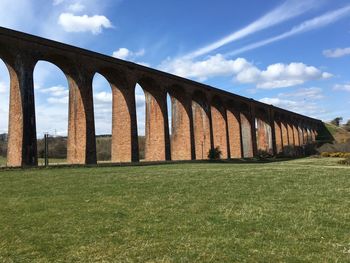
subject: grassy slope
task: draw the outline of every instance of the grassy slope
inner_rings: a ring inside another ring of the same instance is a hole
[[[340,127],[338,127],[330,123],[325,123],[325,125],[327,129],[331,134],[334,138],[336,142],[341,143],[342,143],[346,142],[350,140],[350,132],[346,131],[344,128]]]
[[[141,167],[77,168],[66,168],[0,171],[0,262],[73,262],[112,262],[274,262],[278,261],[341,262],[350,261],[350,168],[336,165],[336,159],[302,159],[293,161],[265,164],[184,164]]]

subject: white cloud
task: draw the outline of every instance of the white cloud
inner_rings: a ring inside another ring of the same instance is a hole
[[[90,32],[94,34],[98,34],[101,33],[103,28],[111,28],[112,24],[109,20],[109,19],[104,16],[98,15],[90,16],[86,15],[78,16],[71,13],[62,13],[59,17],[58,22],[59,26],[60,24],[66,32]]]
[[[73,4],[72,4],[68,6],[68,10],[72,12],[80,12],[84,10],[85,8],[85,6],[78,2]]]
[[[337,21],[349,15],[350,13],[350,5],[349,5],[342,8],[329,12],[325,14],[306,21],[297,26],[292,28],[291,30],[277,36],[254,43],[235,50],[225,55],[229,56],[233,56],[254,49],[264,46],[283,39],[302,33],[322,27],[328,25]]]
[[[9,85],[4,82],[0,82],[0,94],[7,94],[9,90]]]
[[[202,81],[212,77],[233,76],[235,80],[241,83],[252,83],[256,84],[257,88],[269,89],[294,86],[305,83],[306,81],[330,78],[332,76],[330,73],[324,72],[313,66],[309,66],[302,63],[294,63],[286,64],[278,63],[270,65],[264,70],[259,69],[254,65],[243,58],[238,58],[234,60],[226,59],[221,53],[200,61],[195,61],[188,59],[165,60],[159,67],[163,70],[183,77],[193,78]]]
[[[66,87],[62,86],[58,85],[60,86],[55,86],[48,88],[39,88],[38,90],[42,93],[48,94],[55,97],[68,96],[69,91],[68,90]]]
[[[145,56],[144,55],[146,50],[142,49],[136,52],[134,52],[128,49],[123,47],[124,48],[119,48],[119,49],[113,52],[112,56],[119,59],[128,60],[132,61],[139,57]]]
[[[68,96],[63,97],[59,98],[55,97],[49,97],[47,100],[48,103],[53,104],[68,104],[69,99]]]
[[[334,58],[342,57],[348,55],[350,55],[350,47],[346,47],[348,48],[340,48],[324,50],[323,53],[323,54],[325,57]]]
[[[346,91],[350,92],[350,83],[346,83],[348,84],[338,84],[334,85],[333,90]]]
[[[254,33],[281,23],[292,18],[297,16],[311,9],[317,4],[319,5],[319,2],[314,0],[299,1],[295,0],[291,0],[283,2],[284,3],[247,26],[219,40],[204,47],[187,54],[184,58],[191,59],[206,54],[227,44],[243,38]]]
[[[101,92],[95,93],[94,95],[94,99],[95,103],[100,103],[104,104],[106,103],[110,104],[112,101],[112,94],[111,92],[107,92],[103,91]]]
[[[310,88],[301,88],[291,93],[281,93],[278,95],[279,97],[288,98],[296,98],[300,99],[317,100],[322,99],[324,98],[323,91],[321,88],[316,87],[312,87]]]

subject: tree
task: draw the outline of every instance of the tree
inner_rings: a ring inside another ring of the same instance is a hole
[[[332,124],[339,127],[340,123],[343,119],[342,117],[337,117],[331,121],[331,125]]]

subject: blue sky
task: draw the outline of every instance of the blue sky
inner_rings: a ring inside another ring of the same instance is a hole
[[[350,120],[350,62],[350,2],[343,0],[247,0],[243,1],[221,0],[220,2],[195,0],[181,1],[89,0],[0,0],[0,26],[6,27],[67,43],[152,67],[198,81],[238,94],[327,121],[339,116]],[[51,64],[40,62],[37,66],[34,73],[37,119],[37,128],[39,137],[45,132],[60,134],[67,134],[68,97],[67,82],[62,72]],[[96,127],[97,134],[110,133],[111,127],[111,90],[104,78],[96,74],[93,81]],[[0,62],[0,132],[7,132],[8,104],[8,74],[4,65]],[[142,90],[137,87],[136,94],[138,108],[139,130],[143,134],[144,120],[144,100]]]

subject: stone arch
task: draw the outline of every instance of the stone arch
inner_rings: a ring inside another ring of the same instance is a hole
[[[166,95],[166,91],[159,86],[153,79],[149,78],[140,78],[137,82],[141,87],[145,94],[145,102],[146,106],[145,113],[145,124],[146,128],[145,133],[145,161],[159,161],[170,160],[170,143],[167,106]]]
[[[207,159],[208,152],[212,147],[211,131],[210,118],[210,110],[209,106],[208,101],[204,93],[200,91],[195,91],[192,96],[192,104],[193,126],[194,133],[195,151],[195,158],[198,160],[203,159]]]
[[[221,158],[225,159],[229,158],[228,141],[227,129],[227,125],[226,110],[222,101],[218,96],[214,96],[212,99],[211,104],[211,119],[212,123],[213,139],[213,143],[214,147],[219,147],[220,150],[222,154]]]
[[[171,132],[170,141],[171,149],[171,160],[191,160],[192,158],[193,149],[192,132],[193,134],[191,124],[192,114],[190,105],[190,101],[186,94],[185,90],[179,85],[173,85],[167,89],[171,102]]]
[[[230,158],[242,158],[242,141],[240,117],[239,109],[237,109],[237,103],[233,101],[229,101],[227,104],[227,109],[226,113],[227,119],[227,126],[228,132],[227,130],[229,141],[229,150]]]

